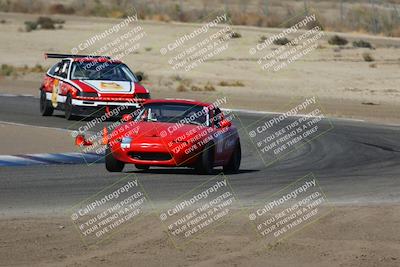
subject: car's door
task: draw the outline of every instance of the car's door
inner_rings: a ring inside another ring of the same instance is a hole
[[[59,102],[64,103],[65,101],[66,95],[68,91],[68,83],[63,82],[68,79],[68,75],[70,66],[70,60],[63,60],[59,63],[59,67],[56,70],[54,74],[54,78],[52,90],[52,95],[51,100],[53,107],[57,107]]]

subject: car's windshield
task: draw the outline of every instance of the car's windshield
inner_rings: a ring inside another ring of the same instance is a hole
[[[156,103],[152,104],[148,104],[144,106],[134,121],[162,122],[178,123],[187,124],[193,124],[198,125],[209,126],[209,112],[207,108],[203,106],[199,106],[186,104],[172,103]]]
[[[88,80],[105,80],[120,81],[124,81],[139,82],[135,76],[125,64],[118,63],[104,62],[74,62],[72,66],[71,79]]]

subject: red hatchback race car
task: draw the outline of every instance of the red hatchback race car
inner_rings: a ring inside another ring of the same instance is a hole
[[[65,113],[65,118],[70,120],[77,116],[90,116],[94,114],[98,111],[104,113],[110,112],[110,109],[122,106],[126,106],[125,112],[129,114],[133,110],[138,109],[145,100],[150,98],[149,91],[139,84],[142,77],[133,73],[124,63],[102,56],[69,55],[63,54],[45,54],[46,58],[63,59],[49,69],[40,88],[40,111],[43,116],[51,116],[54,110],[63,110]]]
[[[111,172],[121,172],[126,164],[135,164],[136,168],[145,170],[152,166],[177,167],[188,167],[195,168],[199,173],[210,174],[215,166],[223,166],[224,172],[235,173],[239,170],[241,159],[241,148],[239,135],[237,130],[218,107],[212,104],[186,100],[147,100],[141,109],[136,111],[136,117],[124,118],[125,122],[113,130],[108,136],[105,161],[106,169]],[[81,140],[80,144],[91,145]]]

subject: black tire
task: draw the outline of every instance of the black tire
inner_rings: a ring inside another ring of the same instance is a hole
[[[213,173],[214,163],[214,146],[212,143],[208,143],[204,148],[200,155],[199,156],[197,164],[195,168],[197,173],[202,174],[211,174]]]
[[[231,157],[228,163],[229,164],[224,165],[223,168],[224,172],[227,173],[238,173],[240,167],[241,159],[241,148],[240,141],[238,141],[233,152],[232,151]]]
[[[65,103],[64,109],[65,113],[65,118],[68,120],[75,120],[76,118],[76,116],[74,114],[74,106],[72,104],[72,97],[70,93],[68,93]]]
[[[106,169],[110,172],[122,172],[123,168],[124,170],[125,163],[114,158],[113,153],[112,155],[111,149],[107,146],[106,152],[105,163]]]
[[[148,165],[139,165],[135,164],[135,167],[140,170],[149,170],[150,168],[150,166]]]
[[[51,101],[47,100],[46,97],[46,92],[42,89],[40,93],[40,112],[42,116],[50,116],[53,114],[54,110],[53,105],[52,107]]]

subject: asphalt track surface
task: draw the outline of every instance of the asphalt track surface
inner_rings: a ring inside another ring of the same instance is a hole
[[[387,203],[400,201],[400,127],[379,125],[353,121],[339,120],[332,120],[333,129],[317,139],[305,144],[274,164],[266,166],[247,137],[241,132],[242,148],[242,162],[240,174],[228,175],[232,187],[243,204],[247,205],[262,200],[298,179],[312,172],[330,201],[337,204],[344,203]],[[60,212],[89,197],[126,175],[136,175],[151,199],[156,204],[174,200],[212,177],[204,175],[198,175],[186,168],[169,169],[157,168],[145,172],[136,170],[133,166],[129,166],[120,174],[109,174],[102,163],[90,165],[60,165],[13,167],[0,167],[0,209],[2,215],[17,213],[27,215],[39,212]],[[38,99],[31,97],[0,97],[0,121],[59,128],[71,128],[71,122],[66,121],[63,116],[43,117],[39,115]],[[248,125],[266,115],[244,113],[239,115],[243,124]],[[321,124],[329,124],[325,119]],[[217,175],[221,170],[215,170]]]

